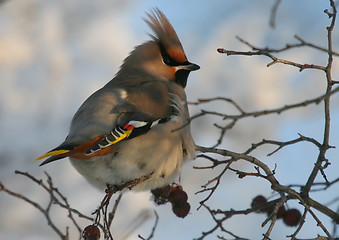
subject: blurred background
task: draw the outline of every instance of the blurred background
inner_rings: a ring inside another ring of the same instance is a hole
[[[50,173],[56,187],[67,196],[70,205],[88,215],[98,206],[104,194],[91,186],[73,169],[68,160],[58,161],[40,168],[34,159],[61,143],[67,135],[71,118],[82,102],[92,93],[104,85],[114,76],[123,60],[135,46],[149,40],[150,30],[142,19],[151,8],[157,7],[167,15],[179,35],[189,60],[200,65],[202,69],[191,74],[186,91],[190,101],[218,96],[233,98],[246,112],[275,108],[317,97],[324,93],[326,84],[325,73],[314,70],[306,70],[300,73],[297,68],[278,64],[266,68],[271,59],[260,56],[249,57],[239,56],[228,57],[216,52],[217,48],[246,51],[251,50],[234,38],[238,36],[259,47],[281,48],[287,43],[296,43],[295,34],[310,42],[326,47],[326,28],[331,20],[322,12],[329,7],[329,1],[307,0],[283,0],[278,9],[275,29],[268,26],[273,0],[216,0],[212,1],[176,0],[169,1],[157,0],[94,1],[90,0],[59,1],[43,0],[7,0],[0,5],[0,180],[6,187],[23,194],[42,204],[47,203],[50,197],[40,188],[23,177],[14,174],[15,170],[27,171],[38,178],[45,178],[44,171]],[[205,209],[196,210],[206,194],[194,194],[210,179],[222,170],[195,170],[192,166],[207,166],[206,162],[200,159],[187,163],[182,171],[181,184],[188,193],[191,206],[190,214],[184,219],[177,218],[172,212],[170,205],[155,206],[148,192],[124,194],[111,230],[116,239],[137,239],[138,233],[147,238],[155,221],[154,210],[159,214],[159,224],[155,233],[155,239],[194,239],[215,225]],[[323,104],[318,104],[276,115],[241,120],[228,132],[219,147],[241,152],[265,138],[286,141],[297,138],[299,133],[322,141],[324,119],[323,114]],[[0,239],[58,239],[57,235],[48,227],[45,219],[33,206],[0,192]],[[265,156],[275,147],[266,146],[254,154],[271,167],[277,166],[277,178],[283,184],[305,184],[319,150],[309,143],[300,143],[285,148],[271,157]],[[269,197],[271,193],[268,182],[255,178],[238,179],[234,173],[230,172],[224,176],[220,188],[207,203],[212,208],[243,210],[249,207],[254,196],[261,194]],[[223,227],[237,235],[251,239],[260,239],[268,227],[261,228],[265,215],[251,214],[247,216],[233,216]],[[191,127],[196,144],[209,147],[215,144],[219,136],[219,131],[213,124],[228,125],[221,118],[206,116],[194,120]],[[284,52],[276,56],[296,62],[323,65],[327,64],[327,54],[305,47]],[[331,145],[339,146],[339,96],[332,96]],[[238,113],[228,103],[216,102],[212,104],[190,106],[191,116],[203,109],[231,114]],[[326,172],[329,180],[338,178],[338,149],[330,149],[327,156],[331,163]],[[329,203],[338,197],[339,188],[336,184],[326,191],[312,194],[314,198],[323,203]],[[324,234],[310,217],[298,236],[306,238]],[[271,239],[281,239],[294,232],[294,228],[286,227],[281,220],[276,223]],[[52,212],[56,224],[62,229],[71,225],[66,212],[56,208]],[[328,229],[333,231],[333,225],[324,215],[318,214]],[[332,77],[337,80],[339,65],[335,58]],[[337,26],[334,33],[334,51],[339,46]],[[243,170],[252,171],[253,167],[241,162],[237,166]],[[302,209],[297,202],[290,201],[287,206]],[[70,229],[71,240],[79,236],[74,229]],[[333,202],[329,207],[338,211],[338,202]],[[83,226],[88,225],[89,221],[83,221]]]

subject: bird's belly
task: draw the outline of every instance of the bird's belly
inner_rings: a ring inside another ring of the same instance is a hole
[[[106,188],[107,184],[116,185],[121,185],[134,180],[150,175],[150,178],[140,183],[133,188],[135,190],[142,190],[158,188],[167,184],[171,183],[180,171],[183,160],[183,154],[182,141],[179,134],[176,134],[168,130],[168,128],[157,128],[150,131],[146,134],[133,139],[124,141],[119,144],[117,153],[103,156],[94,157],[89,160],[82,160],[71,158],[72,165],[93,185],[101,189]]]

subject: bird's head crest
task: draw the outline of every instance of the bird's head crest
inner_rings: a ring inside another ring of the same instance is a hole
[[[171,58],[180,63],[187,62],[187,58],[184,51],[181,43],[173,27],[165,15],[158,8],[154,8],[151,13],[147,13],[148,19],[144,19],[145,21],[151,28],[156,35],[150,35],[154,41],[155,41],[159,44],[163,51],[165,51]]]

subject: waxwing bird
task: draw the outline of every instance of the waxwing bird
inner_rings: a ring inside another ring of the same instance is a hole
[[[114,78],[103,87],[94,93],[83,103],[75,114],[71,122],[69,133],[64,142],[57,147],[36,159],[38,160],[47,158],[41,165],[49,163],[62,158],[69,157],[72,164],[90,183],[99,188],[103,189],[110,185],[118,186],[147,176],[145,180],[136,185],[133,189],[138,190],[154,189],[172,183],[175,177],[179,174],[183,161],[194,158],[195,146],[187,121],[189,117],[185,91],[184,91],[189,73],[199,69],[199,66],[188,61],[180,41],[174,29],[164,14],[158,9],[153,9],[144,20],[154,32],[150,41],[136,47],[125,60]]]

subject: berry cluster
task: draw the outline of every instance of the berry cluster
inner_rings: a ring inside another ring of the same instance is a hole
[[[151,190],[152,193],[154,197],[154,202],[159,205],[166,204],[164,203],[170,202],[172,205],[172,210],[175,215],[179,217],[183,218],[187,216],[190,210],[190,204],[187,202],[188,198],[187,194],[180,185],[176,184],[171,184],[173,185],[168,185],[163,187]]]
[[[277,219],[281,219],[282,218],[284,222],[287,226],[297,226],[299,223],[301,218],[301,214],[299,210],[295,209],[292,209],[286,210],[284,206],[280,206],[278,210],[277,215]],[[259,208],[258,212],[264,213],[268,213],[266,214],[269,215],[273,212],[275,206],[273,205],[267,205],[267,199],[263,196],[261,195],[257,195],[252,201],[251,206],[253,208]]]

